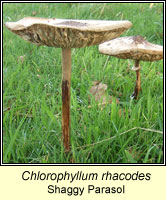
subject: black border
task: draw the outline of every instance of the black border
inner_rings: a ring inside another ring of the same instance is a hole
[[[164,45],[164,49],[163,68],[164,75],[163,86],[163,96],[164,94],[163,101],[163,105],[164,111],[163,116],[164,120],[163,131],[164,131],[163,136],[163,163],[159,164],[156,163],[152,164],[144,164],[140,163],[136,164],[126,163],[117,164],[109,163],[106,164],[102,163],[92,163],[88,164],[84,163],[77,163],[73,164],[65,163],[64,164],[60,163],[48,163],[44,164],[34,163],[30,164],[26,163],[25,164],[19,163],[13,163],[9,164],[7,163],[3,163],[3,120],[1,116],[1,161],[0,164],[2,166],[164,166],[166,165],[165,160],[166,159],[165,154],[165,66],[165,47]],[[3,7],[3,3],[92,3],[92,1],[2,1],[1,4],[1,41],[3,41]],[[163,44],[165,44],[165,1],[150,1],[152,2],[146,1],[101,1],[103,2],[97,1],[93,1],[93,3],[163,3],[163,26],[164,30],[163,35],[164,35],[163,40]],[[2,117],[3,115],[3,111],[2,113],[3,107],[3,93],[2,95],[3,87],[3,42],[1,44],[1,58],[2,56],[1,63],[1,115]]]

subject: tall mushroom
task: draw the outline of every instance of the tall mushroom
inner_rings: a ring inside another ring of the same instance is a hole
[[[54,19],[39,18],[27,17],[15,22],[8,22],[5,24],[8,29],[16,34],[20,36],[24,39],[33,43],[37,45],[44,45],[58,48],[62,48],[62,127],[64,147],[67,153],[70,149],[70,140],[69,136],[70,122],[70,97],[71,63],[71,48],[78,48],[100,44],[101,43],[117,37],[121,34],[126,30],[132,26],[131,22],[127,21],[94,20],[80,20],[58,19],[52,18]]]
[[[159,60],[163,58],[163,48],[162,46],[153,44],[147,41],[141,36],[129,36],[127,37],[122,37],[114,39],[110,41],[104,42],[105,43],[99,45],[99,51],[100,53],[109,55],[124,59],[131,59],[135,60],[135,65],[132,69],[137,72],[136,73],[136,83],[135,90],[132,96],[130,97],[137,99],[138,96],[141,89],[140,69],[141,69],[139,62],[142,61],[154,61]]]

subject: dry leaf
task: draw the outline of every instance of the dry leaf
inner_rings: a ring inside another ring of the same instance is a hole
[[[25,59],[26,55],[22,55],[24,56],[19,56],[17,59],[18,62],[22,62],[23,63]]]
[[[112,103],[112,100],[113,96],[109,96],[109,103]],[[119,104],[119,100],[120,99],[116,98],[116,104]]]
[[[35,11],[33,11],[32,14],[34,16],[36,16],[37,12]]]
[[[100,84],[100,81],[93,81],[93,86]]]
[[[162,33],[158,33],[161,38],[163,38],[163,31]]]
[[[124,109],[119,109],[118,113],[120,118],[121,117],[122,117],[123,114],[126,118],[126,110]],[[128,111],[128,116],[130,119],[130,115],[131,111],[129,109]]]
[[[150,3],[150,7],[151,9],[154,5],[154,3]]]
[[[122,118],[122,114],[125,113],[125,110],[119,109],[118,113],[120,118],[121,116]]]
[[[3,111],[3,112],[8,111],[12,108],[10,107],[6,107],[8,108],[4,108]]]
[[[94,96],[96,101],[100,101],[103,97],[105,94],[105,92],[108,86],[105,84],[99,83],[99,84],[95,81],[93,84],[93,85],[90,90],[90,93]]]
[[[98,102],[102,100],[102,102],[97,105],[103,107],[105,105],[109,103],[112,103],[112,96],[110,96],[105,93],[108,87],[107,85],[102,83],[98,81],[95,81],[94,80],[93,85],[90,90],[90,93],[95,97],[95,101]],[[116,103],[119,104],[119,100],[117,99],[116,98]],[[92,106],[93,105],[89,105],[88,108],[91,108]]]
[[[70,158],[70,163],[75,163],[75,161],[73,157]]]
[[[137,160],[141,158],[140,157],[141,155],[139,151],[138,153],[135,149],[134,151],[132,147],[129,147],[128,152],[129,150],[130,155],[131,153],[135,160],[136,158]]]

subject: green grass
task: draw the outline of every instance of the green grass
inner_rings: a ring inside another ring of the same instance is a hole
[[[129,99],[135,87],[135,73],[128,69],[133,66],[133,61],[129,60],[123,60],[99,54],[97,45],[95,46],[72,50],[71,106],[71,154],[65,155],[61,139],[61,61],[61,49],[42,47],[38,47],[24,41],[4,28],[3,33],[3,149],[3,163],[71,163],[71,158],[76,163],[163,163],[163,135],[159,133],[163,131],[163,61],[153,62],[141,62],[142,69],[141,73],[142,91],[137,101]],[[47,17],[81,19],[90,19],[129,20],[133,23],[133,27],[121,35],[141,35],[151,42],[162,45],[163,41],[163,3],[157,3],[150,9],[150,3],[47,3],[5,3],[3,6],[3,22],[10,21],[15,21],[27,16],[31,16],[36,11],[36,17]],[[89,91],[94,80],[97,80],[108,85],[107,93],[115,97],[112,104],[108,104],[102,110],[93,99],[89,102]],[[18,57],[26,55],[23,62],[19,61]],[[115,98],[119,98],[120,103],[116,104]],[[87,107],[92,104],[92,108]]]

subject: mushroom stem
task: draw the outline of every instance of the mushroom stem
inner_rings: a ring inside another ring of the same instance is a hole
[[[140,69],[139,60],[135,60],[135,66],[134,66],[136,73],[136,83],[135,90],[133,95],[134,99],[137,99],[140,91],[141,89],[141,84],[140,73]]]
[[[65,152],[69,152],[70,150],[70,91],[71,73],[71,49],[63,48],[62,51],[62,133],[64,146]]]

